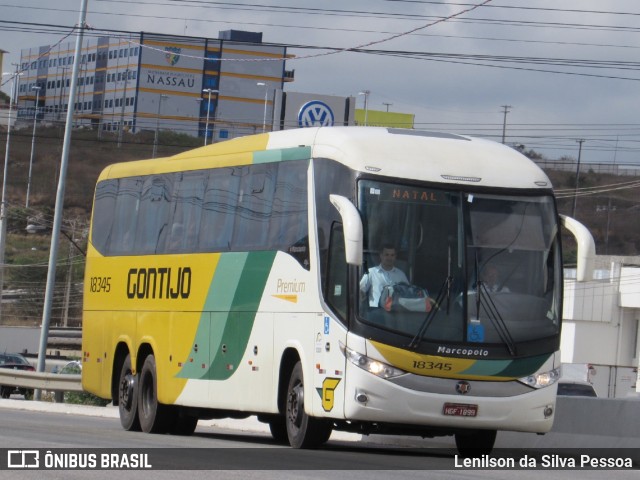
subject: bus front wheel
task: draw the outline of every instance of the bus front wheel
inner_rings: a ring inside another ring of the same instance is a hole
[[[285,415],[287,434],[290,445],[295,448],[314,448],[324,443],[329,439],[332,429],[330,424],[323,420],[312,417],[305,413],[304,406],[304,382],[302,368],[302,364],[298,362],[292,371],[288,386]]]
[[[150,354],[145,358],[143,366],[140,372],[138,399],[138,415],[142,431],[146,433],[166,433],[168,426],[169,415],[166,407],[158,402],[157,397],[157,375],[156,364],[154,355]]]
[[[138,380],[136,375],[132,372],[130,355],[127,355],[123,363],[120,373],[118,387],[118,400],[119,414],[122,427],[128,431],[140,431],[140,425],[137,413],[138,393]]]
[[[489,455],[493,449],[497,434],[496,430],[473,430],[466,432],[455,433],[455,440],[456,446],[460,454],[465,457],[478,457],[482,455]]]
[[[289,441],[288,437],[287,424],[286,418],[282,416],[278,416],[277,418],[270,421],[268,423],[271,435],[276,442],[280,444],[287,444]]]

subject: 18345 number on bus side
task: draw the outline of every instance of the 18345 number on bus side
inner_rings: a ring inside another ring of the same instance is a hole
[[[111,288],[111,277],[90,277],[90,291],[93,293],[106,293],[110,292]]]

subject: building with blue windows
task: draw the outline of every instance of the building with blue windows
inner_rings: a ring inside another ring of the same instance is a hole
[[[19,117],[26,120],[33,119],[36,100],[38,105],[38,120],[44,123],[64,122],[69,108],[73,109],[74,125],[110,131],[169,130],[207,138],[213,141],[259,132],[272,123],[274,92],[283,89],[285,82],[293,81],[293,72],[285,69],[287,56],[286,47],[263,44],[261,33],[230,30],[221,32],[218,39],[214,39],[145,33],[129,36],[86,38],[83,43],[74,106],[68,103],[75,46],[73,42],[21,50],[21,75],[18,93]]]

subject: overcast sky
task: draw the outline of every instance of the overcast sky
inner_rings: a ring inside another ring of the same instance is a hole
[[[299,58],[287,61],[287,70],[295,69],[295,81],[284,86],[287,91],[357,96],[357,108],[363,108],[364,98],[359,92],[369,89],[369,108],[415,114],[416,128],[476,135],[501,141],[505,105],[509,105],[506,121],[506,143],[523,145],[553,159],[565,156],[578,158],[578,140],[583,138],[582,162],[616,162],[640,165],[640,2],[636,0],[496,0],[452,19],[448,17],[472,8],[484,0],[263,0],[220,1],[198,0],[88,0],[87,23],[94,28],[138,32],[142,31],[217,38],[220,30],[236,29],[263,32],[263,41],[290,45],[344,49],[359,47],[373,52],[359,53],[351,51],[336,53],[327,49],[289,48],[289,52]],[[20,49],[56,43],[78,22],[81,0],[0,0],[0,49],[7,50],[2,71],[8,72],[19,61]],[[10,91],[5,75],[2,90]]]

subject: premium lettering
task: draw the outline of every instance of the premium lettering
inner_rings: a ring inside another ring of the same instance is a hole
[[[286,281],[282,279],[278,279],[277,286],[277,293],[304,293],[306,290],[306,286],[305,282],[295,280],[291,281]]]
[[[138,298],[139,299],[187,299],[190,294],[192,272],[190,267],[181,267],[176,270],[168,267],[160,268],[131,268],[128,273],[127,280],[127,297],[130,299]]]

